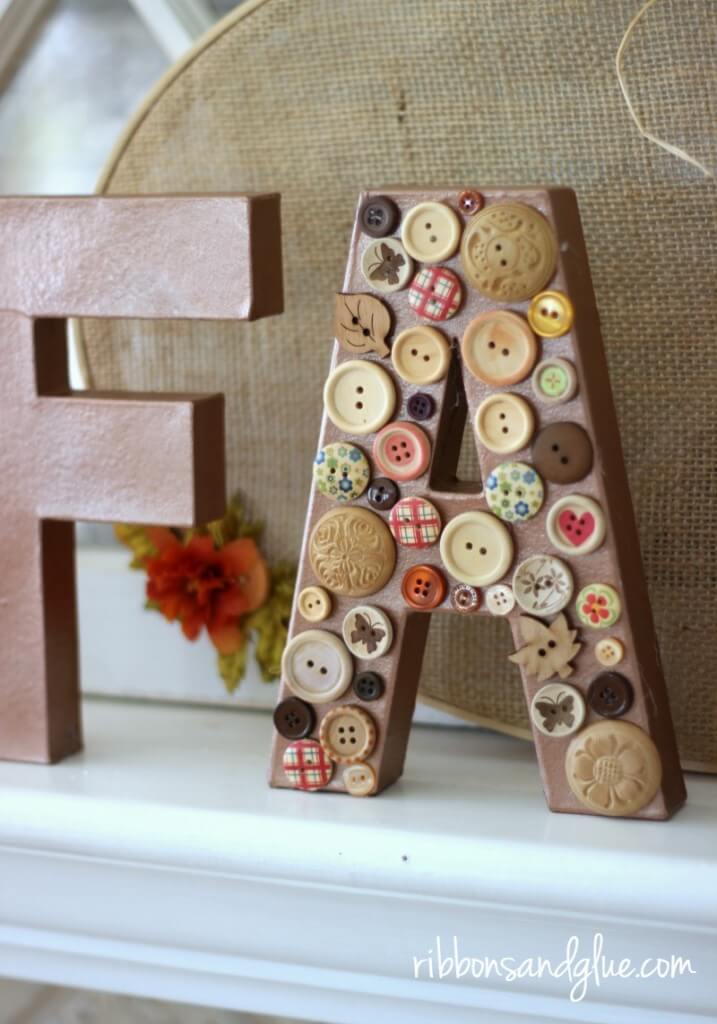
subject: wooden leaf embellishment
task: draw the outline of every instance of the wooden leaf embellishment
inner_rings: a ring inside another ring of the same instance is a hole
[[[389,350],[385,340],[391,329],[391,317],[388,307],[376,297],[366,294],[337,294],[335,300],[334,335],[344,349],[354,354],[359,354],[372,351],[383,357],[388,355]]]
[[[578,631],[570,629],[564,614],[560,614],[550,626],[546,625],[540,621],[528,616],[521,616],[519,620],[521,633],[526,645],[510,656],[509,660],[521,666],[528,675],[537,677],[537,681],[544,681],[557,674],[564,679],[572,674],[574,667],[568,663],[579,653],[582,645],[574,641]]]
[[[361,643],[365,645],[367,653],[370,654],[377,650],[378,644],[386,635],[385,630],[381,629],[378,625],[372,625],[368,617],[361,613],[357,613],[355,617],[355,628],[351,633],[351,643]]]

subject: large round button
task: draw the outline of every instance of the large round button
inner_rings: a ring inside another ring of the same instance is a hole
[[[571,362],[560,357],[555,357],[543,360],[535,367],[531,380],[533,390],[537,398],[547,404],[558,404],[566,402],[573,398],[578,389],[578,381],[575,369]]]
[[[635,725],[624,721],[601,721],[587,727],[571,740],[566,754],[565,767],[568,784],[579,802],[593,812],[610,816],[630,816],[651,802],[660,787],[662,771],[659,753],[649,735]]]
[[[580,692],[575,688],[563,683],[549,683],[538,690],[531,703],[531,718],[534,725],[542,734],[557,738],[563,737],[578,731],[584,722],[586,713],[585,702]]]
[[[434,263],[441,262],[451,257],[458,247],[461,233],[461,223],[456,213],[445,204],[433,200],[416,205],[405,215],[402,227],[402,241],[408,253],[415,259],[425,263]]]
[[[313,708],[308,704],[296,697],[290,697],[280,702],[274,710],[273,719],[277,731],[284,737],[290,739],[302,739],[309,735],[314,728],[315,720],[315,714]]]
[[[400,217],[399,211],[395,203],[390,198],[379,195],[368,197],[361,205],[358,219],[363,232],[374,238],[382,238],[392,233],[398,224]]]
[[[396,556],[395,545],[389,529],[379,516],[367,509],[359,508],[337,508],[327,513],[316,523],[309,541],[310,562],[315,576],[330,591],[350,597],[365,597],[382,589],[393,574]]]
[[[536,295],[531,302],[527,314],[528,319],[534,331],[541,336],[547,338],[555,338],[563,335],[569,331],[572,326],[574,318],[574,311],[572,303],[566,294],[558,291],[545,291]]]
[[[400,495],[399,489],[395,482],[385,477],[375,478],[371,484],[368,491],[368,500],[370,505],[374,508],[381,511],[386,511],[392,508],[398,500]]]
[[[297,604],[298,610],[304,619],[311,622],[319,622],[328,618],[331,612],[331,597],[324,588],[316,586],[308,586],[299,593]]]
[[[359,674],[355,679],[353,683],[353,690],[357,697],[363,701],[370,702],[380,699],[383,695],[385,687],[382,678],[375,672],[371,671],[367,671]]]
[[[389,519],[389,525],[395,540],[402,546],[419,549],[428,547],[436,543],[439,537],[441,529],[441,520],[437,509],[427,500],[421,497],[407,497],[398,502],[392,509]]]
[[[587,694],[587,700],[591,709],[601,716],[608,718],[617,718],[625,714],[632,706],[634,694],[632,685],[625,677],[616,672],[605,672],[594,679],[590,684]]]
[[[431,418],[435,411],[435,403],[433,398],[430,394],[422,392],[418,392],[411,395],[407,402],[407,413],[413,419],[420,422],[425,421]]]
[[[364,760],[372,753],[376,742],[376,730],[372,719],[368,713],[356,705],[345,705],[330,709],[321,721],[319,739],[326,756],[333,761],[343,764],[349,764]]]
[[[584,625],[594,628],[609,628],[617,622],[621,613],[621,602],[618,592],[610,584],[592,583],[583,587],[576,600],[576,611],[579,619]]]
[[[550,482],[558,484],[567,484],[576,482],[586,477],[592,468],[593,458],[592,444],[588,435],[582,426],[572,422],[557,422],[544,427],[538,434],[533,443],[532,454],[534,464],[543,477]]]
[[[393,641],[393,626],[385,612],[373,606],[361,605],[350,610],[344,618],[342,629],[344,641],[350,652],[357,658],[369,660],[381,657],[387,653]]]
[[[570,555],[582,555],[590,553],[600,546],[605,536],[606,528],[605,518],[599,503],[591,498],[579,495],[568,495],[558,500],[551,508],[548,514],[546,525],[547,534],[553,546],[563,553]]]
[[[367,487],[370,475],[369,463],[363,452],[356,446],[343,442],[337,442],[326,445],[319,451],[314,464],[314,478],[316,487],[319,493],[338,501],[348,501],[359,497]]]
[[[531,372],[538,354],[537,342],[533,333],[525,320],[517,314],[503,310],[481,313],[468,324],[461,341],[461,352],[465,364],[474,377],[491,386],[505,386],[521,381]]]
[[[442,561],[450,574],[462,582],[477,586],[486,586],[500,579],[509,568],[513,557],[513,541],[507,528],[490,514],[482,511],[470,511],[458,515],[446,525],[441,536],[440,549]]]
[[[495,616],[503,616],[509,614],[515,606],[515,597],[512,589],[509,585],[503,584],[496,584],[487,588],[484,592],[485,606],[490,613]]]
[[[396,481],[402,482],[418,479],[427,469],[430,462],[430,443],[425,433],[413,423],[408,421],[397,421],[387,425],[376,436],[373,448],[373,457],[380,471]]]
[[[333,772],[333,765],[318,742],[310,739],[300,739],[290,744],[285,750],[283,756],[283,769],[287,778],[295,788],[308,791],[318,790],[326,786],[331,780]]]
[[[415,276],[411,284],[408,295],[409,305],[419,317],[441,322],[453,317],[461,305],[463,294],[461,282],[456,274],[447,268],[431,266],[422,268]]]
[[[569,566],[554,556],[539,554],[530,557],[520,563],[515,571],[513,579],[513,590],[518,603],[525,611],[540,617],[555,615],[568,605],[573,594],[574,582]]]
[[[595,656],[597,660],[602,666],[610,668],[619,664],[623,659],[625,651],[622,641],[615,637],[607,637],[599,640],[595,646]]]
[[[414,263],[408,255],[402,243],[397,238],[387,238],[367,245],[362,257],[362,272],[365,279],[372,289],[384,294],[389,294],[407,287],[413,276],[414,270]]]
[[[375,772],[371,765],[359,762],[348,766],[344,771],[342,778],[347,791],[350,795],[358,797],[363,797],[372,795],[375,791],[377,786],[377,781]]]
[[[451,356],[449,343],[441,332],[429,326],[419,324],[408,328],[400,333],[394,341],[391,351],[391,360],[394,368],[401,378],[411,384],[424,385],[436,382],[444,378],[448,371]]]
[[[406,572],[401,583],[401,593],[406,603],[413,608],[421,610],[430,610],[436,608],[443,602],[446,592],[446,582],[440,571],[431,566],[419,565],[413,567]]]
[[[535,208],[516,202],[501,202],[489,205],[471,219],[466,227],[461,244],[461,261],[470,283],[486,296],[500,302],[522,301],[529,298],[546,285],[554,273],[558,248],[556,238],[546,219]]]
[[[334,634],[320,630],[308,630],[293,637],[286,646],[282,660],[282,673],[287,685],[296,696],[313,704],[332,702],[343,694],[350,684],[353,672],[352,660],[344,645]]]
[[[518,523],[531,519],[541,510],[544,498],[544,488],[542,480],[532,467],[523,462],[507,462],[496,467],[488,476],[485,483],[486,500],[493,514],[509,522]]]
[[[374,433],[390,419],[395,407],[396,397],[393,383],[388,373],[380,366],[368,360],[349,360],[338,365],[327,379],[324,389],[324,403],[329,417],[340,430],[359,435]]]
[[[511,454],[526,446],[534,433],[534,415],[531,406],[520,396],[508,393],[490,395],[480,405],[476,413],[475,420],[476,431],[480,442],[491,451],[500,454]]]

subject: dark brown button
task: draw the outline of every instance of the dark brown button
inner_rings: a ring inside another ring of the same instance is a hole
[[[380,699],[384,691],[384,683],[381,677],[376,673],[372,671],[366,671],[358,675],[353,682],[353,688],[356,695],[363,701],[370,702]]]
[[[589,436],[581,426],[572,422],[559,422],[547,426],[540,431],[533,444],[532,451],[534,465],[544,479],[557,484],[569,484],[583,479],[591,471],[593,460],[593,450]]]
[[[378,238],[384,237],[392,233],[398,224],[400,216],[397,206],[393,201],[384,196],[376,196],[365,200],[360,209],[359,220],[362,230],[371,237]]]
[[[377,478],[371,484],[368,491],[368,496],[369,504],[374,508],[381,511],[386,511],[392,508],[399,499],[400,493],[398,486],[395,482],[387,478]]]
[[[633,688],[630,682],[621,674],[614,672],[606,672],[596,677],[590,684],[587,694],[587,700],[591,709],[601,716],[608,718],[616,718],[621,716],[629,710],[633,702]]]
[[[435,402],[431,395],[422,392],[418,392],[411,395],[407,403],[407,411],[409,416],[413,419],[420,422],[431,418],[435,410]]]
[[[275,708],[273,718],[276,729],[282,736],[288,739],[302,739],[311,733],[315,724],[315,715],[312,707],[297,697],[290,697],[280,702]]]

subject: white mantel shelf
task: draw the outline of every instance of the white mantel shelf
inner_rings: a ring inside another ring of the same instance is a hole
[[[527,1024],[581,1021],[627,1024],[678,1024],[713,1021],[717,995],[717,778],[689,777],[690,804],[669,824],[552,815],[545,810],[531,747],[518,741],[469,730],[414,728],[404,780],[374,800],[269,790],[264,782],[271,728],[269,714],[98,701],[85,703],[86,752],[52,768],[0,763],[0,973],[9,976],[341,1024],[468,1024]],[[462,955],[563,958],[571,934],[588,956],[596,930],[605,934],[605,950],[614,960],[676,955],[690,957],[698,975],[672,980],[605,981],[582,1003],[570,1003],[564,979],[413,981],[411,960],[458,936]]]

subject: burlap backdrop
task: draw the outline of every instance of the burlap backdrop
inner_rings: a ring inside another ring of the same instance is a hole
[[[252,325],[89,323],[84,326],[92,382],[106,388],[222,390],[228,395],[229,481],[250,496],[251,511],[266,518],[269,555],[297,557],[321,406],[321,390],[330,354],[332,295],[341,282],[357,192],[380,184],[569,184],[578,191],[609,357],[647,569],[684,762],[717,767],[717,687],[714,680],[717,501],[714,416],[715,268],[717,242],[714,183],[643,140],[629,119],[616,80],[613,60],[625,27],[640,6],[636,0],[259,0],[233,13],[159,84],[116,149],[100,187],[108,193],[279,189],[283,195],[286,315]],[[636,28],[624,66],[635,103],[649,125],[715,167],[717,17],[708,0],[661,0]],[[423,696],[515,732],[527,728],[519,679],[505,660],[510,641],[502,621],[437,618],[421,683]]]

